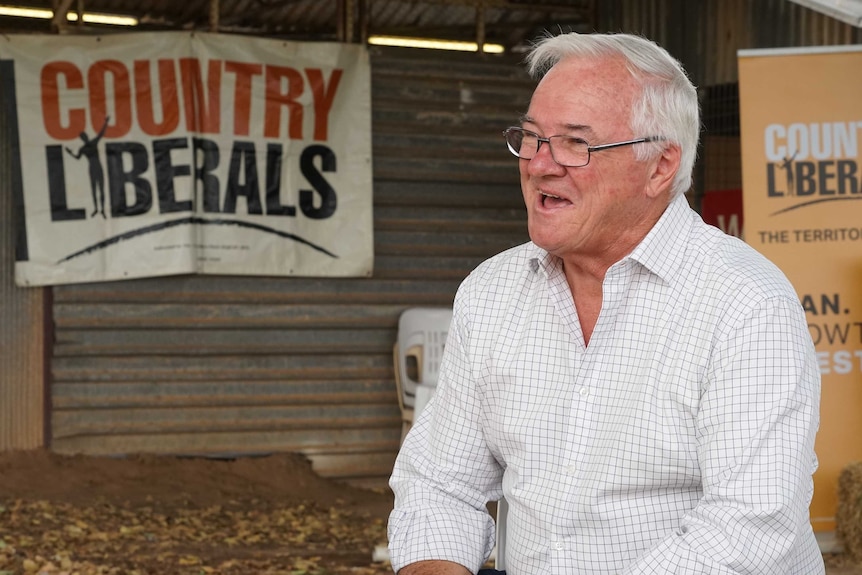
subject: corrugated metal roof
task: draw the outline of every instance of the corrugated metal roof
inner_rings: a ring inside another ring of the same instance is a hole
[[[510,48],[529,42],[548,30],[592,30],[594,0],[188,0],[181,2],[170,0],[53,0],[60,10],[95,12],[139,17],[141,30],[193,30],[231,32],[299,40],[359,41],[370,35],[393,35],[500,43]],[[0,17],[0,31],[51,31],[51,21],[26,21],[21,18]],[[15,0],[9,4],[46,9],[51,7],[51,0]],[[90,31],[98,29],[57,19],[62,32]]]

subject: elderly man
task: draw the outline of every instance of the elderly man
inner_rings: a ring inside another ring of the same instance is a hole
[[[531,242],[490,258],[469,275],[458,290],[436,395],[406,439],[390,481],[397,499],[389,524],[391,562],[400,575],[476,573],[494,546],[494,525],[485,504],[504,495],[509,505],[506,565],[508,575],[696,575],[817,575],[825,571],[808,517],[816,459],[813,448],[818,423],[820,380],[814,350],[796,293],[781,271],[745,244],[704,223],[686,202],[699,131],[697,93],[677,61],[655,44],[637,36],[569,34],[543,39],[528,56],[531,72],[540,79],[520,125],[504,131],[509,150],[518,158]]]

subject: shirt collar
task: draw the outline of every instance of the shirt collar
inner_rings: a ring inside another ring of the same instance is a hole
[[[686,237],[691,224],[689,216],[691,210],[684,195],[679,193],[670,203],[658,221],[644,238],[624,260],[629,258],[639,263],[668,283],[676,275],[676,271],[681,264],[685,248]],[[549,278],[560,266],[559,260],[540,247],[530,243],[531,254],[528,259],[530,271],[534,273],[541,271]]]
[[[670,282],[677,274],[677,270],[681,265],[687,245],[687,238],[692,224],[690,207],[684,194],[680,194],[672,200],[658,221],[631,253],[628,257],[639,263],[665,281]]]
[[[530,242],[529,249],[531,253],[528,260],[531,272],[536,273],[541,272],[546,278],[551,277],[555,270],[559,269],[561,266],[560,260],[542,248]]]

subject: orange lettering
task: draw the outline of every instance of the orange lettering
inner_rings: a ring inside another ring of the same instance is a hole
[[[80,71],[73,63],[64,61],[48,62],[42,69],[40,82],[41,86],[42,114],[45,129],[48,135],[57,140],[68,140],[76,138],[85,130],[86,118],[86,111],[81,108],[68,109],[68,123],[64,126],[62,122],[59,97],[59,76],[65,76],[67,88],[76,90],[84,87],[83,77]]]
[[[320,141],[326,141],[328,138],[328,118],[331,108],[343,71],[340,69],[334,69],[331,76],[330,83],[328,89],[325,85],[321,69],[305,69],[313,93],[315,116],[314,139]]]
[[[194,132],[219,134],[220,130],[220,108],[221,60],[210,60],[208,67],[207,88],[204,92],[200,61],[195,58],[180,58],[180,68],[187,130]]]
[[[90,120],[94,129],[98,132],[104,124],[108,115],[107,100],[107,77],[111,75],[113,82],[114,104],[113,124],[108,126],[104,133],[105,137],[112,138],[125,136],[130,130],[132,123],[131,90],[129,74],[127,69],[122,62],[114,60],[102,60],[94,63],[88,71],[89,101],[91,115]]]
[[[234,134],[244,136],[249,135],[249,129],[251,110],[251,83],[252,77],[262,73],[262,65],[234,62],[227,61],[225,64],[226,71],[236,74],[234,105]]]
[[[289,139],[302,139],[303,107],[296,99],[304,92],[304,82],[300,73],[293,68],[276,66],[266,66],[266,100],[264,120],[264,135],[268,138],[279,138],[281,123],[281,106],[287,106],[289,110]],[[287,92],[281,90],[284,78],[288,81]]]
[[[138,122],[142,131],[148,135],[159,136],[169,134],[176,130],[179,123],[179,109],[176,72],[172,60],[160,59],[158,63],[158,81],[160,96],[162,122],[156,122],[150,74],[151,60],[138,60],[134,62],[135,94],[135,103],[138,115]]]

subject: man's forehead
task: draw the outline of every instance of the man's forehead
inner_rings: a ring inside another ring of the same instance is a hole
[[[605,55],[597,56],[581,56],[571,55],[563,58],[553,66],[548,71],[539,82],[537,89],[547,82],[552,82],[558,80],[581,83],[589,82],[604,83],[636,83],[624,57]]]
[[[627,122],[629,111],[639,89],[638,84],[628,71],[622,58],[591,58],[569,57],[558,63],[544,76],[535,89],[527,112],[521,120],[539,125],[544,130],[554,129],[559,133],[577,133],[587,135],[596,128],[595,121],[606,123],[614,118]]]

